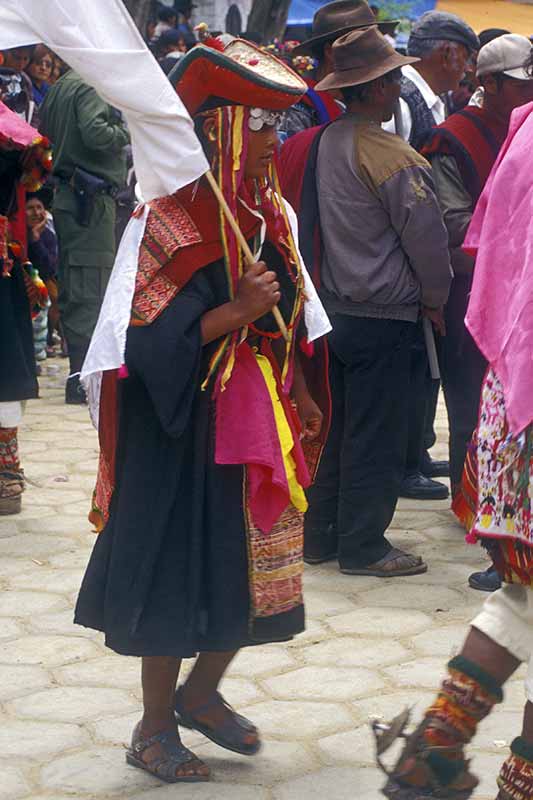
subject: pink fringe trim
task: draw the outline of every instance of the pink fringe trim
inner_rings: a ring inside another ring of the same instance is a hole
[[[122,364],[119,369],[118,372],[118,379],[121,380],[125,379],[129,377],[129,372],[127,367],[126,364]]]

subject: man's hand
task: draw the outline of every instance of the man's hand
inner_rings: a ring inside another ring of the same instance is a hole
[[[242,320],[243,325],[253,322],[270,311],[280,301],[280,286],[275,272],[269,270],[264,262],[260,261],[247,267],[239,283],[236,296],[233,302]]]
[[[446,336],[446,329],[444,317],[444,308],[433,309],[423,306],[422,309],[422,315],[431,321],[436,331],[442,336]]]
[[[323,422],[323,414],[318,406],[312,398],[310,394],[306,391],[299,396],[295,398],[298,414],[302,427],[302,437],[304,441],[308,442],[312,441],[318,437],[321,431]]]

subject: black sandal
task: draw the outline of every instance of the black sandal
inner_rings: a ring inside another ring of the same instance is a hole
[[[177,731],[165,731],[146,738],[140,737],[140,722],[134,729],[131,746],[126,750],[126,762],[132,766],[145,770],[166,783],[195,782],[204,782],[209,780],[209,775],[192,774],[180,776],[176,775],[176,770],[193,762],[204,764],[191,751],[182,744]],[[164,755],[154,757],[151,761],[145,761],[140,757],[142,753],[155,744],[159,744],[163,751]]]
[[[413,733],[407,735],[406,731],[410,718],[410,710],[407,709],[396,717],[388,726],[373,721],[372,726],[375,739],[377,764],[387,777],[387,782],[381,791],[383,795],[391,800],[426,800],[437,797],[441,800],[469,800],[479,782],[469,770],[469,762],[464,759],[463,750],[460,744],[453,748],[445,747],[432,747],[423,743],[422,735],[428,722],[424,720]],[[432,753],[444,756],[451,752],[458,757],[458,761],[462,761],[462,768],[450,784],[444,786],[439,780],[428,758]],[[387,768],[380,757],[400,738],[406,741],[405,747],[392,771]]]
[[[261,740],[249,745],[243,741],[246,736],[257,733],[257,728],[246,718],[236,713],[233,709],[224,699],[220,693],[216,692],[208,701],[188,712],[183,711],[181,696],[182,687],[178,687],[175,697],[175,712],[178,725],[201,733],[216,744],[228,750],[244,755],[251,756],[256,754],[261,748]],[[200,715],[217,705],[223,705],[231,714],[225,722],[214,728],[197,720],[194,715]]]

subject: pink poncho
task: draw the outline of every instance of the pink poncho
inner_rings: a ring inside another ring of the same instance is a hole
[[[465,323],[481,351],[492,366],[503,386],[508,423],[511,433],[517,435],[533,421],[533,102],[516,110],[512,116],[509,133],[477,206],[463,248],[476,258],[473,286]]]

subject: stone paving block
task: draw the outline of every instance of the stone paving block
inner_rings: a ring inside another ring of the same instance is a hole
[[[312,589],[308,589],[305,594],[306,614],[312,618],[327,618],[333,615],[337,615],[355,609],[355,604],[351,600],[340,592],[322,591],[318,592]]]
[[[523,679],[509,681],[504,688],[504,701],[501,707],[507,710],[521,711],[525,705],[526,699],[526,693]]]
[[[20,557],[16,558],[6,557],[1,557],[0,578],[4,588],[8,588],[9,584],[9,579],[13,576],[23,573],[31,566],[34,566],[30,557]],[[41,563],[45,563],[42,560]]]
[[[420,611],[380,607],[364,607],[355,611],[332,617],[328,621],[328,625],[338,634],[357,634],[365,636],[399,638],[417,633],[429,628],[433,624],[430,616]],[[391,586],[391,591],[401,592],[397,587]]]
[[[49,565],[57,569],[76,570],[81,582],[81,578],[86,567],[90,556],[91,551],[91,547],[85,547],[77,546],[76,549],[72,549],[68,552],[65,552],[50,556],[48,560]]]
[[[501,742],[505,742],[508,748],[515,737],[520,735],[522,726],[521,716],[514,711],[507,710],[502,706],[498,706],[491,714],[491,715],[480,723],[473,745],[476,750],[483,750],[487,752],[497,753],[502,752]],[[504,748],[502,762],[508,753]]]
[[[323,763],[328,766],[334,766],[338,764],[344,764],[353,766],[355,762],[359,765],[363,764],[373,768],[375,761],[375,746],[370,724],[366,724],[356,728],[320,739],[317,744]]]
[[[25,466],[25,473],[28,481],[38,483],[52,475],[65,475],[68,471],[68,467],[65,461],[61,462],[43,459],[39,463],[32,458],[28,467],[28,458],[22,458]],[[26,501],[23,498],[23,503]]]
[[[8,712],[23,718],[77,723],[107,715],[115,715],[121,712],[125,713],[138,708],[138,702],[127,691],[113,688],[83,687],[58,687],[34,693],[10,702],[6,706]]]
[[[221,688],[224,696],[232,706],[240,707],[266,699],[265,695],[260,686],[259,683],[239,677],[229,675],[222,681]]]
[[[323,623],[313,619],[306,619],[306,629],[292,640],[285,645],[291,650],[300,648],[304,646],[308,643],[321,641],[331,635]]]
[[[400,642],[390,641],[379,641],[355,637],[338,637],[316,644],[312,644],[302,649],[301,654],[307,663],[327,666],[334,664],[339,667],[363,667],[372,668],[405,660],[410,654]]]
[[[188,784],[184,786],[163,786],[138,794],[128,796],[129,800],[177,800],[182,791],[185,800],[270,800],[271,796],[269,790],[256,785],[237,787],[232,783],[219,783],[216,779],[208,782],[193,784]]]
[[[93,655],[81,663],[70,664],[55,670],[54,674],[59,684],[67,686],[107,686],[111,681],[116,688],[137,688],[140,683],[141,671],[141,659],[124,657],[112,654],[108,654],[95,644],[83,639],[84,643],[91,646]],[[70,648],[71,638],[64,646]],[[76,630],[84,630],[79,626],[74,626]],[[99,658],[93,657],[100,654]]]
[[[459,624],[449,625],[442,627],[438,627],[414,636],[410,641],[415,650],[422,655],[435,656],[442,656],[444,661],[457,654],[460,650],[468,632],[468,628],[463,624]]]
[[[62,537],[55,537],[52,544],[49,537],[45,535],[37,533],[19,533],[16,536],[0,539],[0,559],[6,557],[23,557],[40,559],[45,558],[50,554],[50,550],[52,547],[56,553],[62,550],[69,550],[72,546],[72,540]]]
[[[14,519],[3,518],[0,522],[0,538],[5,538],[17,535],[18,530],[16,522]]]
[[[446,671],[446,659],[438,658],[425,657],[404,663],[391,666],[385,668],[381,671],[389,676],[398,686],[411,686],[437,689]]]
[[[24,633],[24,629],[20,623],[14,619],[5,617],[0,620],[0,639],[4,640],[7,639],[12,639],[17,637]]]
[[[274,672],[285,671],[298,665],[295,659],[283,646],[277,645],[266,645],[259,648],[252,647],[243,649],[232,663],[228,675],[232,676],[236,675],[252,677],[259,676]]]
[[[27,495],[31,502],[35,502],[44,506],[48,505],[55,506],[59,504],[63,505],[78,502],[82,502],[86,504],[86,497],[84,492],[69,487],[68,489],[58,483],[49,485],[45,488],[37,487],[33,488]]]
[[[411,708],[411,722],[416,725],[421,719],[426,709],[433,700],[438,686],[431,690],[412,690],[400,688],[396,691],[385,694],[380,694],[373,697],[357,700],[352,703],[352,708],[357,723],[369,725],[374,718],[385,723],[389,722],[402,711],[406,708]]]
[[[508,754],[507,750],[502,750],[499,754],[477,753],[470,749],[469,754],[472,758],[471,770],[479,778],[480,782],[472,797],[472,800],[494,800],[498,792],[496,780],[502,765]]]
[[[238,710],[253,721],[265,737],[293,741],[310,738],[314,739],[338,730],[344,730],[354,725],[353,718],[346,705],[340,703],[270,700],[253,705],[250,709],[242,708]]]
[[[310,771],[316,767],[316,757],[303,743],[264,740],[262,748],[257,755],[252,758],[226,752],[204,738],[204,743],[194,745],[194,752],[208,764],[216,781],[239,784],[256,784],[267,786],[276,781],[292,778]],[[237,798],[243,790],[244,785],[235,790]]]
[[[19,617],[34,616],[54,610],[59,610],[65,607],[67,601],[58,594],[39,592],[11,590],[5,590],[0,595],[0,617]]]
[[[100,649],[96,644],[82,637],[70,637],[66,640],[63,636],[43,635],[27,635],[20,638],[12,640],[2,648],[0,655],[0,662],[11,664],[34,664],[53,667],[94,657],[100,654]]]
[[[84,516],[86,517],[89,512],[90,508],[87,503],[86,499],[78,502],[68,503],[61,505],[61,514],[78,517],[79,516],[83,517]],[[90,522],[87,522],[88,527]]]
[[[17,516],[17,522],[25,520],[35,519],[39,519],[52,516],[57,512],[52,506],[40,506],[27,501],[27,496],[23,496],[21,512]]]
[[[403,584],[400,591],[387,580],[381,587],[364,592],[360,597],[361,601],[370,606],[389,606],[394,608],[419,609],[425,612],[448,611],[464,605],[464,595],[458,591],[444,586],[437,586],[429,584],[424,585],[408,583]]]
[[[88,723],[88,728],[91,732],[96,743],[100,744],[104,743],[108,744],[128,746],[131,740],[133,729],[141,717],[143,711],[139,706],[139,710],[124,715],[105,717],[101,719],[96,719]],[[181,737],[185,740],[185,734]]]
[[[358,593],[363,590],[369,588],[379,585],[381,579],[368,576],[352,576],[341,573],[337,562],[331,562],[326,564],[315,566],[306,565],[304,573],[304,594],[306,595],[308,590],[331,591],[337,592],[352,599],[357,598]]]
[[[158,780],[144,771],[127,765],[123,748],[107,746],[88,748],[80,752],[55,759],[42,768],[40,780],[43,789],[89,794],[92,800],[109,795],[117,795],[125,797],[138,790],[159,784]]]
[[[301,699],[335,701],[345,701],[377,691],[383,688],[384,684],[380,677],[373,671],[361,668],[348,669],[333,667],[308,666],[262,681],[263,685],[276,697],[282,699]]]
[[[441,521],[441,516],[433,511],[420,509],[412,510],[406,510],[401,500],[400,505],[393,518],[391,526],[392,529],[400,528],[406,530],[419,530],[423,531],[432,526],[438,526]]]
[[[327,767],[323,769],[302,777],[280,783],[274,790],[273,794],[274,800],[323,800],[327,798],[334,800],[378,800],[380,787],[384,784],[384,777],[378,770],[353,767]]]
[[[80,725],[46,723],[34,721],[13,721],[8,718],[2,720],[0,727],[0,750],[3,758],[17,758],[35,760],[46,759],[53,755],[88,744],[90,738]]]
[[[82,523],[86,520],[74,520],[57,514],[55,517],[38,520],[27,520],[18,523],[19,529],[26,532],[39,534],[50,533],[54,535],[78,536],[85,531]],[[69,545],[68,552],[75,552],[78,548],[78,544],[71,539]],[[50,563],[52,559],[56,554],[56,550],[51,547],[49,541],[49,549]],[[94,535],[91,537],[87,535],[87,547],[91,546],[95,539]],[[88,520],[87,525],[89,526]]]
[[[15,767],[2,764],[0,788],[0,800],[17,800],[27,794],[30,790],[30,785],[28,781],[21,770]]]
[[[27,620],[27,623],[32,630],[36,632],[56,633],[68,636],[80,636],[84,638],[102,638],[99,632],[74,624],[73,620],[74,612],[73,604],[69,601],[68,608],[61,612],[40,615],[32,619]]]
[[[51,679],[48,673],[42,668],[37,666],[21,665],[14,666],[10,664],[0,664],[0,700],[6,700],[27,695],[27,694],[51,685]],[[4,655],[4,651],[9,647],[9,643],[3,643],[2,648],[2,656]]]
[[[41,567],[33,563],[26,571],[15,574],[9,581],[9,585],[13,588],[18,589],[28,589],[63,594],[68,594],[78,590],[81,582],[80,570],[49,569],[44,566]]]
[[[421,584],[442,585],[459,589],[469,593],[473,591],[468,588],[468,576],[472,573],[473,569],[471,564],[462,563],[458,555],[454,550],[451,557],[446,559],[446,550],[441,551],[439,558],[430,557],[429,560],[425,549],[421,549],[418,554],[425,558],[428,564],[428,569],[427,573],[416,576],[405,576],[395,579],[400,584],[409,584],[416,585]]]

